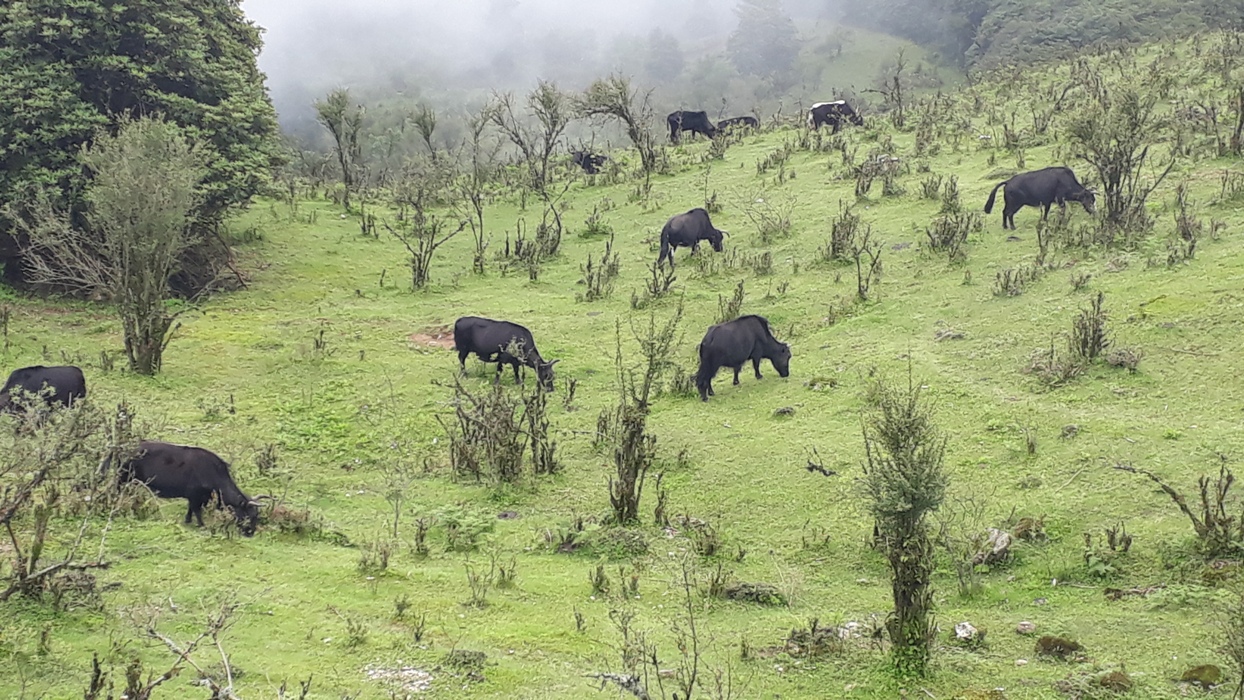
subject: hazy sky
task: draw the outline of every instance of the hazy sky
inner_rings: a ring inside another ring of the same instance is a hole
[[[274,101],[285,116],[308,107],[311,99],[336,86],[421,84],[428,75],[466,87],[512,87],[497,82],[526,83],[545,72],[573,72],[577,63],[595,71],[603,56],[618,56],[618,36],[644,37],[657,27],[677,38],[682,47],[693,51],[719,40],[737,24],[731,0],[243,0],[244,12],[266,30],[260,66],[267,74]],[[788,13],[805,16],[828,5],[828,0],[785,0]]]

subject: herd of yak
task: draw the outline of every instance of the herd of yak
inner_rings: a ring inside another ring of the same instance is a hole
[[[116,467],[120,483],[141,482],[161,498],[185,498],[189,503],[185,521],[188,525],[193,517],[202,526],[202,508],[215,498],[216,507],[230,508],[243,535],[252,536],[258,525],[260,503],[239,490],[224,459],[206,449],[153,441],[142,441],[135,455]],[[760,362],[767,359],[782,377],[789,376],[790,346],[774,338],[766,318],[754,314],[709,327],[698,348],[700,364],[694,379],[702,401],[713,395],[712,381],[722,367],[734,369],[734,385],[739,384],[739,373],[750,359],[756,378],[761,379]],[[555,361],[542,358],[532,334],[526,327],[507,321],[468,316],[456,320],[453,340],[464,373],[466,357],[473,353],[484,363],[496,363],[497,382],[505,364],[512,366],[517,384],[522,366],[536,370],[538,382],[547,390],[553,389]],[[1067,201],[1080,202],[1089,213],[1094,213],[1095,194],[1081,185],[1068,167],[1053,167],[1015,175],[993,187],[983,210],[991,214],[998,190],[1004,187],[1003,227],[1014,229],[1014,214],[1024,206],[1042,207],[1043,219],[1054,203],[1064,208]],[[76,366],[34,366],[13,370],[0,392],[0,414],[70,405],[87,396],[84,373]],[[714,227],[706,210],[698,208],[671,217],[661,230],[659,263],[668,259],[672,268],[675,248],[690,247],[694,255],[700,242],[707,240],[715,251],[722,252],[725,232]],[[712,124],[704,111],[677,111],[668,116],[671,140],[676,142],[682,132],[698,133],[712,139],[722,129],[759,127],[754,117],[739,117]],[[863,125],[863,119],[844,101],[817,103],[807,112],[809,128],[831,125],[836,133],[843,124]],[[606,157],[577,151],[571,156],[585,171],[594,173]]]

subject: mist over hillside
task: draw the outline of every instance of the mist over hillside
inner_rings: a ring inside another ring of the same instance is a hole
[[[602,0],[472,0],[450,4],[427,1],[365,0],[345,5],[327,0],[309,0],[295,4],[278,0],[247,0],[243,10],[266,31],[260,62],[285,128],[297,132],[309,127],[311,103],[333,87],[350,87],[357,94],[394,94],[436,102],[462,104],[491,90],[524,90],[541,78],[579,89],[597,77],[616,71],[636,77],[649,87],[672,84],[684,72],[689,80],[718,84],[728,36],[739,26],[738,3],[723,3],[704,0],[609,2]],[[822,0],[748,0],[748,4],[771,10],[798,23],[802,39],[830,33],[836,24],[836,4]]]

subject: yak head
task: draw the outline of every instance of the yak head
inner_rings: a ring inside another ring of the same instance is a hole
[[[724,250],[723,242],[726,232],[716,229],[711,229],[705,236],[712,246],[713,250],[720,253]]]
[[[853,113],[849,116],[849,120],[856,126],[864,126],[865,123],[863,117],[857,113]]]
[[[1095,214],[1096,198],[1095,192],[1085,188],[1076,198],[1083,206],[1089,214]]]
[[[792,354],[789,345],[781,342],[779,351],[771,358],[771,362],[781,377],[785,378],[789,376],[789,364]]]
[[[254,535],[257,530],[261,506],[261,502],[254,498],[248,498],[239,506],[231,506],[238,524],[239,530],[243,536],[250,537]]]
[[[554,375],[553,366],[561,360],[553,360],[548,362],[540,361],[537,365],[537,371],[538,379],[540,383],[546,391],[552,391],[554,387]]]

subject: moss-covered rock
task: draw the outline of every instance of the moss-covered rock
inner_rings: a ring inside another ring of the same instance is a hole
[[[1209,689],[1221,684],[1223,681],[1223,673],[1219,666],[1209,664],[1196,666],[1185,671],[1181,677],[1181,682],[1197,685],[1204,689]]]
[[[1050,635],[1046,635],[1039,638],[1036,644],[1035,653],[1040,656],[1052,657],[1064,660],[1074,657],[1084,651],[1084,647],[1077,642],[1066,638]]]

